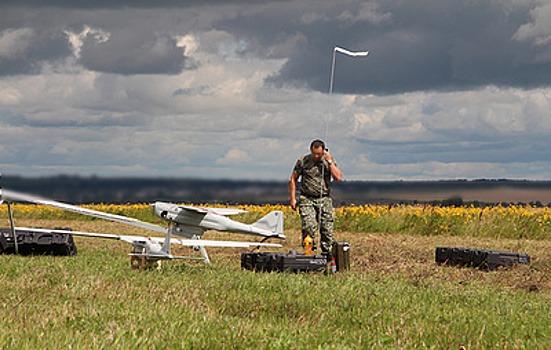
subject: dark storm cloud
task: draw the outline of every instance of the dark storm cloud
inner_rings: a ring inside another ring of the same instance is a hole
[[[44,66],[53,67],[62,66],[65,60],[76,58],[75,62],[89,70],[127,75],[138,74],[177,74],[187,68],[194,68],[194,62],[188,60],[183,53],[183,47],[179,47],[169,24],[163,24],[161,20],[145,21],[149,13],[142,11],[135,13],[124,14],[117,12],[92,12],[69,10],[57,10],[48,8],[41,11],[36,9],[23,10],[19,8],[10,7],[6,13],[0,14],[0,76],[24,74],[39,74]]]
[[[335,8],[331,9],[332,15],[310,23],[301,20],[301,13],[288,20],[288,26],[277,26],[277,37],[301,34],[307,39],[292,55],[278,76],[274,77],[270,81],[280,84],[293,82],[297,85],[307,85],[319,91],[327,91],[330,68],[331,51],[335,45],[354,50],[370,49],[370,56],[365,59],[355,59],[341,55],[337,56],[335,83],[334,90],[340,92],[371,93],[395,93],[420,90],[459,90],[491,85],[529,88],[548,86],[551,81],[551,60],[536,60],[550,50],[549,45],[536,45],[528,41],[515,40],[515,34],[521,26],[530,21],[530,7],[507,7],[503,2],[435,1],[416,0],[412,1],[385,1],[374,7],[373,17],[369,16],[345,19],[344,13],[361,13],[361,4],[347,4],[340,7],[341,14],[336,14]],[[251,29],[261,23],[268,23],[268,28],[275,29],[277,13],[263,15],[234,22],[229,26],[246,26]],[[261,39],[273,43],[274,36]]]
[[[5,9],[17,8],[20,15],[25,7],[50,9],[41,17],[26,18],[25,25],[33,27],[35,18],[38,22],[56,21],[56,13],[60,11],[66,16],[68,11],[83,21],[80,25],[88,24],[109,32],[112,37],[101,45],[88,39],[84,41],[79,63],[91,70],[125,74],[176,74],[191,66],[172,36],[176,32],[181,35],[212,30],[221,30],[247,43],[247,49],[239,54],[271,58],[283,58],[288,61],[279,72],[267,81],[280,86],[289,84],[328,92],[332,49],[337,45],[352,50],[371,50],[368,58],[358,59],[337,54],[334,92],[387,94],[423,90],[465,90],[490,85],[526,88],[548,86],[551,81],[551,43],[539,43],[528,34],[518,35],[519,29],[532,23],[537,16],[538,2],[451,0],[327,1],[178,1],[174,0],[154,1],[52,1],[24,0],[1,2]],[[0,59],[0,74],[16,74],[36,71],[37,63],[50,59],[45,51],[32,52],[21,59]],[[167,7],[171,13],[187,16],[194,10],[203,21],[200,26],[182,24],[191,18],[177,22],[176,15],[165,23],[158,21],[159,15],[166,15]],[[0,14],[2,24],[17,28],[17,20]],[[133,9],[150,12],[140,21],[135,20]],[[60,27],[52,29],[51,35],[59,36]],[[57,50],[55,55],[61,55],[64,51]],[[64,22],[59,13],[57,21]],[[69,26],[79,25],[72,21]]]
[[[24,46],[17,49],[9,49],[8,47],[0,48],[0,76],[4,76],[24,74],[35,74],[40,73],[43,63],[55,64],[66,58],[71,52],[70,46],[65,36],[60,32],[52,35],[48,35],[42,32],[27,30],[29,34],[17,37],[15,40]],[[8,36],[10,31],[5,31],[3,35]],[[0,31],[0,42],[3,34]],[[11,35],[17,35],[13,30]]]
[[[46,1],[42,0],[1,0],[0,4],[22,7],[41,7],[45,6],[49,7],[68,8],[93,9],[109,9],[132,8],[182,8],[201,5],[222,4],[228,3],[224,0],[211,0],[207,1],[201,0],[117,0],[96,0],[92,1],[88,0],[50,0]],[[232,3],[243,4],[259,4],[258,0],[233,0]]]
[[[80,63],[87,68],[91,70],[128,75],[131,74],[176,74],[182,71],[185,65],[186,60],[183,54],[183,48],[176,46],[176,41],[172,38],[166,35],[156,35],[149,33],[137,33],[131,30],[111,34],[108,41],[99,44],[92,40],[85,41],[82,50]]]
[[[499,138],[492,140],[473,142],[463,142],[459,140],[451,140],[447,142],[425,142],[421,141],[411,142],[366,142],[358,139],[359,144],[364,144],[368,150],[369,158],[379,164],[401,164],[422,163],[434,161],[445,163],[468,163],[472,162],[485,163],[514,163],[547,162],[551,156],[551,150],[545,145],[548,143],[547,138],[533,136],[529,138],[517,138],[506,140]]]

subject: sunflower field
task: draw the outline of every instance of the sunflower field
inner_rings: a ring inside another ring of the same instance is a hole
[[[463,236],[543,240],[551,238],[551,208],[527,205],[495,206],[477,207],[473,206],[447,207],[428,205],[401,205],[357,205],[335,207],[335,230],[356,233],[402,233],[424,235],[442,235]],[[298,213],[285,205],[248,205],[244,204],[235,206],[248,212],[236,216],[237,221],[254,222],[271,211],[279,210],[285,213],[285,229],[299,230],[300,220]],[[100,204],[84,205],[85,208],[136,218],[140,220],[162,224],[162,220],[155,216],[149,204],[141,204]],[[81,215],[54,208],[29,204],[13,204],[14,216],[30,219],[55,219],[59,220],[84,219]],[[199,204],[203,207],[228,207],[223,205]],[[7,206],[0,206],[0,213],[7,214]]]

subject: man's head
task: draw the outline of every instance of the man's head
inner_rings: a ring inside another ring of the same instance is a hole
[[[325,145],[323,141],[322,140],[316,139],[310,144],[310,148],[311,154],[315,161],[320,161],[322,158],[324,154],[325,150]]]

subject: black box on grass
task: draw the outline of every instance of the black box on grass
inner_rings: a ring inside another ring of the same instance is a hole
[[[241,268],[249,270],[267,271],[271,271],[272,267],[271,266],[271,255],[279,253],[265,252],[245,252],[241,254]]]
[[[77,248],[72,235],[67,233],[45,232],[28,229],[26,230],[18,230],[16,234],[17,240],[17,250],[20,255],[47,255],[70,256],[77,254]],[[16,252],[15,245],[15,240],[11,228],[0,228],[0,254],[13,254]],[[70,228],[64,228],[65,231],[70,231]]]
[[[265,252],[246,252],[241,254],[241,268],[250,270],[271,272],[269,271],[283,272],[285,271],[292,272],[326,271],[328,261],[326,256],[322,255],[309,255],[299,254],[293,251],[287,253]]]
[[[435,261],[438,263],[461,266],[477,267],[482,269],[493,270],[501,266],[512,266],[518,264],[530,264],[530,258],[527,254],[523,254],[505,251],[479,249],[456,247],[436,247]]]

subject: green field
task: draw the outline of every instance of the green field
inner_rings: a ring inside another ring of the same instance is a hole
[[[72,257],[0,255],[0,284],[3,290],[2,307],[0,313],[0,349],[134,349],[138,347],[152,349],[313,349],[500,349],[551,349],[551,239],[484,237],[462,235],[336,231],[337,239],[351,242],[352,269],[348,272],[331,275],[319,274],[257,273],[240,269],[240,249],[209,249],[212,265],[179,261],[163,262],[162,268],[142,271],[131,270],[127,254],[131,246],[122,242],[76,237],[79,253]],[[434,263],[434,251],[436,246],[462,246],[516,251],[529,254],[533,259],[531,265],[486,272],[475,269],[441,266]],[[19,226],[70,227],[77,230],[125,234],[147,234],[134,228],[97,220],[43,219],[18,219]],[[300,233],[294,226],[286,230],[288,239],[281,251],[299,248]],[[205,239],[244,239],[241,235],[207,232]]]

